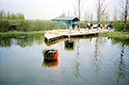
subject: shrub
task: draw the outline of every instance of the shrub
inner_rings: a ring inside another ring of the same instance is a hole
[[[82,28],[86,28],[87,27],[87,23],[85,22],[80,22],[81,29]]]
[[[123,22],[114,22],[113,25],[115,30],[118,31],[124,31],[124,30],[125,23]],[[126,30],[125,31],[129,31],[129,22],[127,22],[126,25]]]
[[[10,24],[8,20],[0,20],[0,32],[7,32],[10,28]]]

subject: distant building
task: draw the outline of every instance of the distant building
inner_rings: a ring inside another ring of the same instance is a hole
[[[59,25],[58,23],[58,27],[62,27],[63,26],[68,25],[72,26],[72,23],[75,22],[80,21],[79,18],[75,17],[57,17],[53,19],[52,20],[52,21],[56,21],[60,23]]]

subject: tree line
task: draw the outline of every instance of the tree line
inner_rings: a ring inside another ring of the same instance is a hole
[[[1,10],[0,13],[0,20],[25,20],[25,18],[23,14],[21,13],[16,13],[16,14],[8,12],[7,13],[3,10]]]
[[[84,2],[85,4],[84,0],[75,0],[75,3],[73,4],[74,10],[74,16],[76,16],[80,19],[82,19],[86,21],[90,21],[92,22],[94,16],[93,15],[95,12],[95,15],[97,23],[100,23],[102,21],[107,21],[105,22],[109,21],[109,18],[110,16],[108,12],[109,10],[107,8],[109,3],[107,3],[107,0],[95,0],[95,3],[93,7],[94,7],[94,10],[91,11],[93,12],[89,14],[89,12],[87,12],[87,8],[84,8]],[[126,24],[129,19],[129,0],[121,0],[119,4],[120,5],[116,7],[118,7],[117,9],[114,5],[114,10],[113,14],[114,13],[112,18],[114,22],[115,21],[122,20],[124,23],[124,30],[126,30]],[[61,17],[67,16],[64,11],[61,15]],[[118,18],[119,16],[119,20]]]
[[[112,15],[109,15],[109,11],[111,12],[111,10],[107,9],[109,5],[108,1],[107,3],[108,0],[95,0],[93,7],[94,9],[90,11],[86,11],[91,9],[84,8],[86,7],[85,6],[84,3],[88,3],[87,1],[83,0],[75,0],[73,6],[74,8],[73,12],[74,10],[74,14],[70,16],[76,16],[80,19],[82,19],[86,21],[92,21],[94,17],[95,19],[96,17],[96,21],[98,22],[105,21],[109,21],[109,17]],[[128,16],[129,14],[129,0],[121,0],[119,6],[117,6],[117,9],[114,4],[114,11],[112,13],[113,13],[112,16],[113,14],[112,18],[114,21],[121,20],[125,20],[126,22],[129,18]],[[69,17],[70,13],[69,11],[63,11],[63,13],[59,16],[62,17]],[[118,18],[119,16],[119,20]],[[92,13],[89,13],[90,12]]]
[[[6,12],[3,10],[1,10],[0,13],[0,32],[5,32],[10,30],[10,27],[12,24],[16,24],[17,26],[16,30],[27,31],[37,31],[51,29],[55,29],[55,24],[57,24],[57,23],[49,21],[35,20],[37,21],[29,20],[25,20],[25,18],[23,14],[22,13],[18,13],[14,14],[15,13]],[[124,30],[127,31],[129,30],[129,23],[127,21],[129,17],[129,0],[121,0],[121,4],[120,6],[121,10],[118,10],[118,8],[115,8],[113,17],[114,21],[117,21],[118,19],[118,15],[120,15],[121,19],[122,21],[123,19],[123,23],[114,23],[115,28],[120,31]],[[96,21],[95,23],[99,23],[105,24],[109,20],[109,16],[107,8],[107,4],[106,0],[96,0],[95,7],[94,5],[94,10],[93,10],[96,14]],[[88,13],[84,7],[84,3],[83,1],[85,0],[75,0],[77,1],[73,4],[74,6],[74,16],[76,16],[80,19],[81,19],[83,15],[85,17],[83,17],[85,21],[91,21],[93,24],[94,22],[92,21],[93,19],[93,14],[89,14],[88,16]],[[80,22],[82,28],[83,26],[83,29],[86,25],[86,23]],[[60,14],[60,17],[66,17],[66,14],[64,11],[61,16]],[[67,16],[70,17],[70,11],[68,11],[68,15]],[[89,20],[88,19],[89,17]],[[105,23],[102,23],[103,22]]]

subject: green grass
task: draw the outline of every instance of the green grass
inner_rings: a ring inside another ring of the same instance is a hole
[[[16,37],[23,36],[27,36],[40,35],[44,35],[46,33],[44,32],[7,32],[5,33],[0,33],[0,38],[3,37]]]

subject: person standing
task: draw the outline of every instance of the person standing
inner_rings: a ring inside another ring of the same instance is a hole
[[[108,29],[110,32],[111,28],[111,24],[110,23]]]
[[[91,29],[93,26],[92,22],[90,25]]]
[[[107,25],[105,23],[105,29],[107,29]]]
[[[90,23],[87,24],[88,29],[90,29]]]
[[[72,25],[73,31],[75,27],[75,24],[73,22]]]
[[[100,26],[101,30],[103,27],[102,23]]]
[[[98,24],[98,29],[100,29],[100,24]]]

